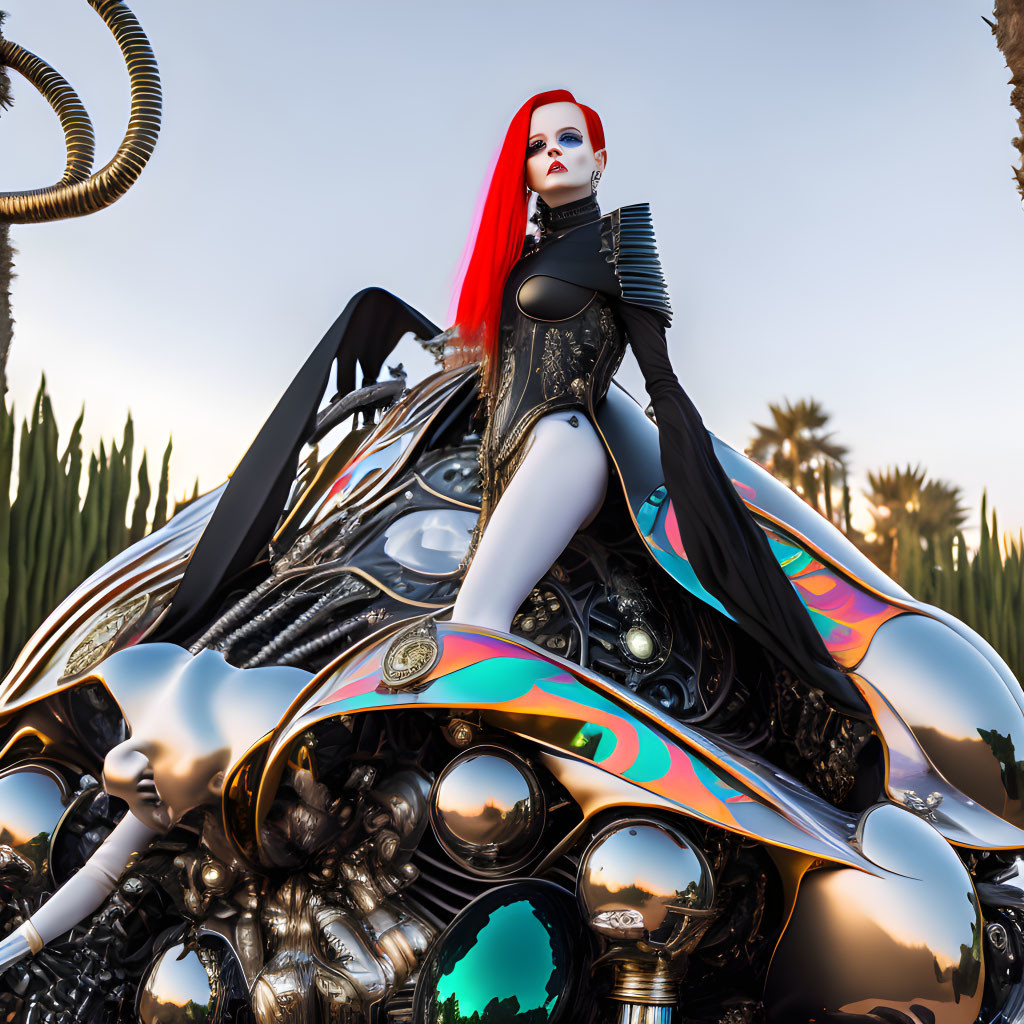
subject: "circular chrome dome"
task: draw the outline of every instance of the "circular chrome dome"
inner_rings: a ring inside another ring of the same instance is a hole
[[[146,973],[138,997],[138,1017],[142,1024],[164,1024],[164,1022],[189,1020],[206,1024],[218,1024],[224,1019],[221,1011],[223,1002],[218,971],[213,960],[215,953],[204,948],[201,954],[211,962],[205,963],[196,949],[185,950],[184,944],[176,944],[154,959]]]
[[[524,760],[511,752],[498,747],[476,747],[462,753],[444,769],[435,782],[431,794],[430,818],[438,841],[455,860],[477,874],[500,875],[519,867],[532,853],[542,833],[545,817],[545,804],[536,776]]]
[[[587,923],[599,934],[620,942],[635,942],[644,951],[679,949],[694,918],[706,919],[714,901],[714,885],[711,869],[703,853],[679,831],[649,819],[617,823],[596,836],[585,853],[579,869],[578,893]]]
[[[47,880],[51,840],[70,802],[70,797],[64,782],[54,769],[42,763],[26,763],[0,772],[0,842],[6,849],[5,854],[9,861],[8,869],[21,885],[41,883]]]

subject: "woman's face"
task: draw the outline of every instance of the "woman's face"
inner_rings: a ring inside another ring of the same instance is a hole
[[[605,150],[595,154],[589,138],[583,113],[577,105],[567,102],[558,102],[539,107],[532,113],[526,159],[526,175],[528,187],[539,194],[552,207],[590,196],[592,189],[592,175],[595,170],[602,171],[605,165]]]

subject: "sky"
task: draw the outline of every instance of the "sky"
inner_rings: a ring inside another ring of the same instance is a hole
[[[964,488],[975,535],[983,487],[1004,528],[1024,528],[1020,392],[1024,379],[1024,213],[1011,177],[1015,128],[1005,65],[984,22],[992,0],[806,0],[505,2],[466,0],[268,3],[263,0],[129,0],[157,52],[165,93],[164,125],[155,155],[132,191],[107,211],[77,220],[16,227],[15,340],[8,369],[11,399],[25,412],[44,372],[65,432],[85,402],[87,442],[119,434],[128,409],[153,460],[173,434],[172,481],[175,492],[216,486],[230,472],[302,361],[354,291],[383,285],[442,324],[479,186],[511,116],[528,95],[566,87],[603,117],[610,159],[598,194],[603,209],[649,201],[675,312],[669,347],[678,376],[713,432],[743,450],[772,401],[815,397],[831,414],[836,440],[850,448],[851,483],[859,492],[869,470],[911,463]],[[6,36],[45,58],[71,81],[93,116],[101,165],[120,141],[128,115],[128,78],[112,38],[85,0],[6,0]],[[15,108],[0,118],[0,189],[36,188],[58,180],[65,160],[58,120],[26,83],[14,76]],[[432,362],[410,344],[402,356],[413,380],[431,371]],[[642,377],[628,356],[618,378],[642,398]]]

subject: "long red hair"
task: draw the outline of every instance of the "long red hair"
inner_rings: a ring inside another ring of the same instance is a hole
[[[577,102],[572,93],[565,90],[551,90],[534,95],[517,111],[509,126],[482,194],[460,266],[464,268],[455,303],[454,334],[446,363],[456,364],[485,356],[492,373],[504,285],[510,271],[522,253],[527,223],[528,193],[526,182],[526,155],[532,112],[549,103],[569,102],[578,106],[583,113],[591,144],[595,154],[606,147],[601,119],[594,110]]]

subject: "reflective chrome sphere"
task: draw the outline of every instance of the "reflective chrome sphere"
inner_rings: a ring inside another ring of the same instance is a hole
[[[767,1020],[773,1024],[802,1020],[853,1020],[866,1013],[879,1020],[925,1020],[940,1024],[975,1024],[981,1008],[986,979],[981,941],[983,918],[969,873],[951,845],[933,827],[909,811],[888,803],[865,811],[855,837],[863,853],[878,866],[877,873],[829,866],[807,872],[800,882],[795,905],[776,950],[765,982],[764,999]]]
[[[489,890],[464,908],[437,941],[422,966],[416,989],[414,1021],[465,1024],[482,1019],[533,1024],[561,1024],[590,1018],[580,999],[578,982],[587,975],[588,944],[582,938],[577,909],[569,892],[551,883],[531,879]]]
[[[223,1017],[218,965],[216,952],[203,948],[202,955],[211,959],[207,965],[194,948],[182,957],[184,946],[179,944],[171,947],[153,961],[140,988],[138,1013],[141,1024],[191,1024],[201,1022],[215,1024]]]
[[[586,922],[598,933],[615,941],[636,943],[642,951],[678,950],[696,918],[705,919],[714,902],[714,879],[704,854],[678,830],[656,822],[643,819],[617,823],[596,836],[581,860],[578,882],[578,894]]]
[[[430,818],[438,841],[455,860],[476,873],[493,876],[509,872],[520,866],[533,852],[542,833],[546,811],[543,795],[533,771],[525,761],[511,752],[498,747],[474,747],[460,755],[444,769],[435,782],[431,794]]]
[[[47,880],[51,838],[66,809],[69,795],[61,778],[47,766],[40,764],[24,764],[0,773],[0,860],[9,876],[29,885]]]

